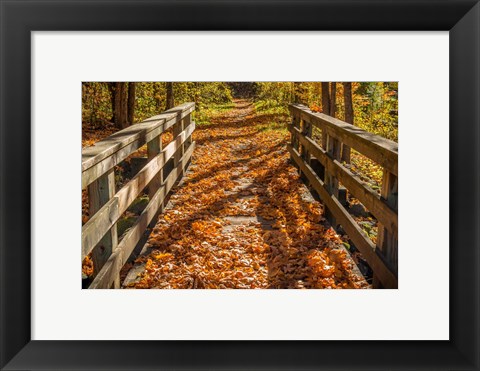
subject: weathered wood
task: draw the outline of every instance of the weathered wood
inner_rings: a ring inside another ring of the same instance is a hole
[[[174,139],[183,132],[184,128],[184,122],[183,120],[176,122],[173,128],[173,137]],[[184,152],[184,148],[183,143],[178,149],[175,154],[174,157],[174,166],[176,167],[178,163],[182,157]]]
[[[192,137],[191,135],[187,137],[184,146],[184,152],[189,148],[192,142]],[[191,119],[191,115],[187,115],[183,120],[184,120],[184,128],[186,128],[190,125],[192,121]]]
[[[184,124],[185,124],[184,120],[179,120],[173,127],[173,138],[175,139],[181,133],[182,133],[185,128]],[[184,144],[182,142],[182,144],[176,151],[174,155],[173,167],[176,168],[180,160],[183,156],[185,148]],[[180,178],[184,175],[182,174],[181,173]]]
[[[341,225],[352,241],[359,250],[377,276],[384,287],[389,288],[398,288],[398,281],[396,275],[389,269],[375,251],[375,246],[362,229],[358,225],[345,208],[341,204],[337,198],[331,195],[327,190],[323,181],[316,175],[311,167],[302,160],[299,153],[290,145],[286,145],[294,160],[309,179],[311,185],[318,193],[326,205]]]
[[[336,198],[339,199],[339,182],[337,178],[334,173],[329,172],[328,169],[325,169],[325,185],[328,192]],[[340,160],[340,154],[341,147],[340,142],[334,137],[330,135],[327,135],[327,149],[326,153],[329,158],[336,161]],[[328,207],[326,207],[325,214],[326,218],[335,229],[337,225],[335,217]]]
[[[135,200],[140,193],[154,177],[161,170],[165,164],[177,151],[186,139],[195,129],[194,121],[188,128],[177,136],[176,139],[169,144],[140,171],[95,214],[89,220],[82,228],[82,258],[87,255],[126,210],[131,203]]]
[[[354,112],[353,107],[352,86],[352,82],[343,82],[344,96],[345,122],[354,125]],[[343,144],[342,147],[342,156],[341,161],[350,164],[351,154],[350,147]]]
[[[289,130],[296,131],[300,141],[310,152],[312,156],[322,164],[324,169],[326,168],[329,174],[333,174],[375,217],[386,228],[392,233],[396,234],[398,230],[398,214],[394,209],[364,182],[355,175],[347,168],[341,164],[338,160],[332,159],[327,155],[326,151],[321,148],[314,140],[300,136],[300,131],[295,128],[289,127]],[[319,176],[318,171],[314,172]],[[315,170],[315,165],[311,167]]]
[[[298,113],[292,109],[290,109],[290,111],[292,115],[292,121],[288,126],[293,128],[300,129],[300,121]],[[297,137],[297,132],[295,131],[290,130],[291,134],[291,146],[297,150],[299,150],[299,143]],[[296,164],[291,157],[291,161],[294,166],[296,166]]]
[[[161,153],[162,149],[162,141],[161,134],[147,143],[147,155],[149,162],[153,159],[159,154]],[[154,176],[154,177],[150,182],[148,188],[148,193],[150,200],[153,197],[163,181],[163,169],[164,168],[160,169],[158,174]]]
[[[89,212],[92,216],[108,202],[115,193],[115,178],[114,169],[111,169],[110,171],[99,178],[88,187],[89,205]],[[98,242],[98,244],[92,246],[92,258],[94,266],[94,270],[93,275],[95,276],[103,266],[114,249],[117,247],[118,241],[117,231],[114,223],[112,229],[105,231],[104,235]],[[81,257],[83,259],[86,255]]]
[[[325,131],[330,136],[332,136],[341,142],[358,151],[379,164],[390,172],[398,176],[398,144],[390,140],[363,130],[355,126],[321,113],[314,113],[305,106],[297,104],[290,104],[291,111],[300,114],[301,119],[307,121]]]
[[[98,142],[95,145],[82,149],[82,189],[92,182],[111,168],[119,163],[146,143],[162,133],[177,122],[189,115],[195,108],[195,103],[187,103],[170,110],[122,130],[103,140]]]
[[[398,267],[398,227],[393,230],[383,223],[379,223],[378,228],[377,246],[383,255],[388,264],[397,272]],[[382,184],[381,197],[393,210],[398,211],[398,178],[390,172],[384,170]]]
[[[298,135],[296,139],[297,143],[299,143],[299,151],[301,154],[302,159],[307,163],[310,164],[310,154],[307,148],[304,146],[299,142],[299,138],[302,136],[311,138],[312,134],[312,126],[309,122],[302,120],[301,119],[300,126],[301,135]],[[303,173],[302,175],[301,173],[301,178],[308,186],[308,180]]]
[[[145,209],[127,233],[116,249],[105,264],[102,270],[93,281],[89,288],[92,289],[102,289],[109,288],[112,284],[123,266],[133,251],[138,242],[141,238],[145,230],[157,213],[164,201],[166,196],[171,189],[178,178],[183,172],[193,153],[195,142],[186,150],[184,155],[180,160],[176,167],[165,180],[165,181],[153,196]],[[114,287],[118,286],[115,282]]]
[[[85,148],[82,152],[82,171],[90,167],[124,147],[126,145],[141,138],[142,135],[156,128],[166,122],[173,120],[172,125],[180,120],[194,110],[195,104],[191,102],[171,109],[160,114],[149,118],[137,124],[131,126],[112,135],[104,140],[98,142],[92,146]]]

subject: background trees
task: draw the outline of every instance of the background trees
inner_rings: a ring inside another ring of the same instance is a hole
[[[256,87],[256,100],[262,103],[262,107],[266,107],[282,109],[288,114],[288,103],[297,101],[308,106],[313,110],[324,113],[360,127],[363,129],[395,141],[398,141],[398,82],[287,82],[257,82]]]
[[[134,82],[87,82],[82,84],[82,123],[96,127],[114,124],[116,128],[120,129],[155,115],[176,105],[189,101],[195,101],[197,106],[196,115],[201,115],[202,111],[214,105],[230,103],[234,97],[247,97],[255,102],[257,109],[288,113],[288,104],[294,102],[309,106],[312,110],[325,113],[360,127],[366,130],[393,140],[398,140],[398,83],[394,82]],[[345,147],[343,159],[348,162],[349,149]]]
[[[135,82],[116,82],[114,83],[108,83],[108,87],[110,92],[111,98],[112,113],[111,122],[113,122],[118,129],[123,129],[134,123],[135,95]]]
[[[165,109],[167,110],[174,107],[175,106],[174,99],[173,82],[167,82],[166,85],[166,104]]]

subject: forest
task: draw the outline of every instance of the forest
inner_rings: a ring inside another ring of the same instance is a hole
[[[337,83],[305,82],[263,82],[241,83],[209,82],[142,82],[130,83],[84,82],[82,86],[82,124],[95,128],[108,127],[113,124],[117,129],[121,129],[135,122],[139,122],[160,112],[186,102],[196,102],[197,120],[206,120],[208,113],[201,112],[232,105],[234,96],[248,97],[254,101],[257,111],[266,112],[273,112],[279,115],[288,115],[288,104],[295,102],[305,104],[315,111],[322,112],[356,125],[366,130],[392,140],[398,141],[398,82],[357,82]],[[346,110],[348,115],[349,110],[354,110],[349,118],[345,116]]]
[[[171,288],[175,289],[282,288],[395,288],[397,271],[398,147],[398,82],[83,82],[82,90],[82,284],[84,288]],[[106,225],[104,214],[111,213],[114,203],[117,214],[113,222]]]

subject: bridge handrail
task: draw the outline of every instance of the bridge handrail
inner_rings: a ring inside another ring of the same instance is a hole
[[[157,137],[178,122],[193,112],[195,108],[195,102],[189,102],[168,110],[158,115],[149,118],[139,123],[130,126],[82,150],[82,189],[85,189],[87,186],[148,142]]]
[[[91,252],[95,268],[94,279],[89,288],[118,288],[120,284],[120,271],[133,251],[148,226],[156,215],[163,210],[164,200],[173,186],[182,176],[190,160],[195,144],[191,138],[196,125],[191,120],[191,114],[195,108],[195,103],[186,103],[120,131],[90,147],[85,148],[82,152],[82,189],[87,188],[89,201],[90,219],[82,226],[82,260]],[[147,144],[148,162],[134,177],[117,192],[115,192],[115,166],[145,144]],[[149,203],[119,243],[116,224],[121,216],[146,187],[148,187]],[[166,147],[162,149],[161,134],[173,126],[173,140]],[[168,163],[173,163],[168,173],[165,167]]]
[[[390,172],[398,176],[398,143],[375,134],[366,131],[360,128],[325,114],[311,111],[308,107],[300,104],[291,104],[289,107],[293,116],[297,116],[300,120],[304,120],[308,122],[322,130],[326,130],[327,135],[332,136],[348,146],[355,149],[359,152],[385,168]]]
[[[289,128],[292,134],[291,143],[288,147],[293,161],[297,164],[304,180],[317,192],[327,209],[327,218],[334,227],[340,224],[374,271],[374,282],[377,286],[380,281],[382,287],[394,288],[398,286],[397,274],[398,258],[398,144],[394,142],[322,113],[313,112],[303,105],[291,104],[289,108],[293,118]],[[343,145],[351,147],[385,168],[380,196],[341,162],[341,151]],[[360,201],[379,220],[378,229],[377,246],[372,242],[351,216],[340,199],[339,182]],[[322,145],[312,139],[312,126],[318,127],[322,132]]]

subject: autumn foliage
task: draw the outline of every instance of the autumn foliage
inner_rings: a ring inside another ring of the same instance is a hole
[[[137,288],[359,288],[366,282],[353,271],[352,261],[343,246],[341,238],[323,222],[321,203],[305,199],[302,195],[307,192],[295,168],[291,165],[284,145],[290,136],[284,131],[266,130],[270,124],[268,116],[256,115],[250,102],[238,102],[237,108],[216,117],[211,124],[198,129],[193,136],[198,145],[194,153],[191,171],[172,197],[173,206],[161,215],[148,242],[149,252],[136,261],[145,264],[145,271],[129,286]],[[233,217],[243,217],[246,222],[232,225]]]
[[[202,289],[307,288],[330,288],[334,289],[371,288],[372,271],[345,235],[338,234],[325,220],[323,204],[314,200],[291,161],[285,146],[291,139],[286,125],[291,120],[287,104],[294,102],[303,104],[317,112],[325,112],[322,99],[322,82],[196,83],[135,83],[134,121],[138,122],[161,112],[174,101],[175,105],[190,101],[197,103],[193,118],[197,128],[192,135],[196,145],[190,166],[181,183],[174,188],[166,208],[159,215],[140,255],[136,252],[120,272],[124,288]],[[358,127],[396,141],[398,137],[398,83],[348,83],[349,101],[344,101],[345,83],[327,83],[331,96],[328,113],[344,121],[346,102]],[[109,87],[113,83],[83,83],[82,145],[86,147],[115,133],[117,128]],[[371,189],[380,193],[384,169],[353,149],[345,166]],[[378,231],[377,220],[349,193],[346,199],[350,207],[359,206],[360,213],[352,216],[368,237],[376,244]],[[134,157],[147,157],[145,145],[115,167],[117,191],[130,180]],[[142,211],[128,209],[117,224],[119,239]],[[95,271],[91,257],[87,256],[81,265],[84,278],[91,280]],[[87,191],[82,191],[82,225],[90,219]],[[164,146],[173,139],[171,128],[161,136]],[[315,128],[311,139],[321,142],[321,133]],[[362,274],[357,267],[363,264]]]

